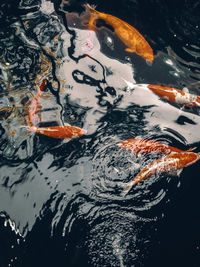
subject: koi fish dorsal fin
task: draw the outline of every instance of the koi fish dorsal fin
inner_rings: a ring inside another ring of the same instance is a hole
[[[85,9],[86,7],[87,12],[88,10],[93,13],[99,14],[99,13],[95,8],[97,7],[95,5],[91,5],[87,3],[87,4],[84,5]]]

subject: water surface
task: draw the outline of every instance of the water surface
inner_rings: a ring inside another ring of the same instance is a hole
[[[195,152],[199,152],[199,109],[184,108],[162,100],[147,88],[147,84],[158,84],[182,89],[186,86],[191,93],[199,95],[199,63],[200,53],[199,34],[198,1],[179,3],[179,11],[173,4],[162,1],[129,1],[118,1],[114,6],[112,1],[98,1],[89,4],[96,4],[98,10],[117,16],[134,26],[143,34],[153,48],[155,58],[152,64],[147,64],[145,60],[134,54],[125,53],[124,46],[111,29],[100,21],[96,32],[87,30],[88,15],[84,11],[83,2],[72,1],[60,2],[33,1],[5,2],[1,4],[0,31],[0,121],[0,231],[0,266],[14,266],[18,267],[31,266],[146,266],[189,266],[196,267],[200,265],[199,252],[199,225],[200,219],[198,210],[199,196],[199,162],[185,169],[180,176],[173,176],[169,173],[156,175],[136,185],[126,197],[122,196],[120,184],[130,181],[147,164],[158,158],[158,154],[136,156],[130,151],[120,148],[117,144],[125,139],[138,137],[153,139],[183,149],[196,147]],[[48,82],[41,98],[36,124],[42,126],[62,125],[66,123],[86,129],[88,134],[68,142],[54,139],[31,132],[27,128],[28,108],[41,83],[46,78]]]

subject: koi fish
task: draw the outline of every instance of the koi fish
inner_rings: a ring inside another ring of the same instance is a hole
[[[152,49],[148,43],[145,39],[135,28],[124,21],[116,17],[109,14],[103,13],[97,11],[92,7],[88,4],[86,4],[85,7],[91,11],[91,16],[89,22],[89,30],[93,30],[95,29],[94,24],[97,19],[101,19],[105,21],[108,25],[112,26],[116,34],[119,38],[127,47],[125,50],[126,52],[135,53],[142,57],[146,60],[150,62],[152,62],[154,58]]]
[[[154,140],[150,140],[137,138],[131,138],[119,143],[118,146],[123,148],[131,150],[137,155],[140,153],[147,153],[147,154],[156,152],[159,153],[163,153],[168,154],[172,152],[185,152],[181,150],[172,146],[164,144]],[[188,150],[185,151],[192,151],[196,148],[192,148]]]
[[[65,126],[58,126],[42,127],[38,127],[32,126],[31,125],[30,130],[36,132],[40,134],[47,135],[45,136],[56,138],[70,138],[70,139],[75,137],[79,137],[86,133],[86,130],[80,128],[75,126],[67,125]]]
[[[123,185],[124,188],[123,195],[125,195],[129,192],[133,185],[134,185],[149,177],[154,174],[159,173],[169,172],[175,170],[177,170],[177,175],[180,174],[183,168],[188,166],[194,163],[200,159],[200,154],[192,152],[173,152],[156,160],[144,167],[134,179],[128,183]]]
[[[36,94],[33,99],[29,107],[28,120],[28,125],[31,127],[35,124],[37,116],[36,116],[38,108],[39,97],[41,96],[41,92],[45,90],[44,89],[47,83],[47,80],[45,79],[43,79],[41,84],[40,87],[36,93]]]
[[[162,86],[156,85],[148,85],[148,87],[151,91],[159,96],[163,99],[167,100],[174,103],[183,105],[189,107],[200,107],[200,96],[199,96],[182,91],[181,90],[169,87]]]
[[[45,78],[42,82],[40,87],[32,101],[30,105],[28,117],[28,126],[30,130],[53,138],[68,138],[70,139],[75,137],[79,137],[86,133],[86,130],[82,129],[78,127],[69,125],[70,124],[63,126],[58,126],[42,127],[38,127],[34,126],[36,116],[38,108],[39,97],[41,96],[41,92],[45,90],[44,89],[47,83],[47,81]]]

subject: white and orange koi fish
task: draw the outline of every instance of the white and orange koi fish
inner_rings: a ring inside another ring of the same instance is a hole
[[[145,139],[135,138],[131,138],[119,143],[118,146],[132,151],[137,155],[140,153],[147,153],[145,154],[154,153],[159,153],[168,154],[172,152],[184,152],[184,151],[175,147],[158,142],[159,141]],[[192,151],[196,148],[192,148],[188,150],[185,151]]]
[[[154,58],[152,49],[148,43],[145,39],[134,27],[130,25],[126,22],[116,17],[109,14],[102,13],[97,11],[92,7],[88,4],[85,4],[86,8],[90,10],[91,14],[89,22],[89,30],[95,30],[95,24],[94,24],[97,19],[101,19],[105,21],[108,25],[112,26],[116,34],[119,38],[127,47],[125,50],[126,52],[135,53],[142,57],[149,62],[152,62]]]
[[[152,92],[159,96],[163,99],[174,103],[189,107],[200,107],[200,96],[199,96],[182,91],[181,90],[169,87],[162,86],[156,85],[151,85],[151,84],[147,86]]]
[[[56,138],[60,138],[62,139],[67,138],[71,139],[72,138],[79,137],[86,133],[86,130],[83,129],[78,127],[69,125],[64,125],[66,126],[56,126],[42,127],[38,127],[32,126],[31,125],[30,130],[38,133],[41,134],[45,135],[49,137]]]
[[[34,126],[35,118],[37,116],[39,97],[41,96],[41,92],[43,91],[45,87],[47,82],[45,78],[42,82],[40,87],[32,101],[29,108],[28,121],[29,128],[30,130],[53,138],[70,139],[77,137],[79,137],[86,133],[86,130],[82,129],[78,127],[69,125],[69,124],[62,126],[60,126],[38,127]]]
[[[194,163],[198,160],[200,159],[200,154],[192,152],[173,152],[156,160],[151,163],[141,170],[137,176],[131,181],[126,184],[123,184],[124,190],[122,194],[125,195],[129,192],[132,187],[132,186],[157,173],[161,173],[173,171],[173,170],[177,170],[177,174],[181,172],[183,168],[188,166]]]

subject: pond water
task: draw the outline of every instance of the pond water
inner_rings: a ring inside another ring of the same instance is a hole
[[[99,20],[95,31],[88,30],[89,15],[85,10],[84,1],[47,1],[33,0],[3,1],[0,6],[0,181],[0,267],[9,266],[17,267],[36,266],[61,267],[134,266],[185,266],[196,267],[200,266],[200,250],[199,179],[200,165],[199,161],[187,168],[179,175],[168,173],[158,173],[137,184],[124,197],[122,184],[130,181],[148,164],[159,158],[157,153],[136,155],[131,151],[118,146],[119,142],[136,137],[153,140],[185,150],[195,148],[194,153],[200,152],[200,107],[187,108],[164,100],[148,89],[147,84],[153,84],[172,87],[182,90],[186,88],[194,95],[200,95],[200,34],[199,1],[166,1],[148,0],[94,1],[89,3],[95,5],[97,10],[118,17],[136,28],[146,39],[154,51],[154,61],[149,63],[135,53],[127,53],[124,45],[109,26]],[[27,126],[30,106],[44,79],[48,81],[40,97],[34,122],[38,126],[43,127],[68,124],[85,129],[87,133],[78,138],[66,139],[57,139],[33,132]]]

